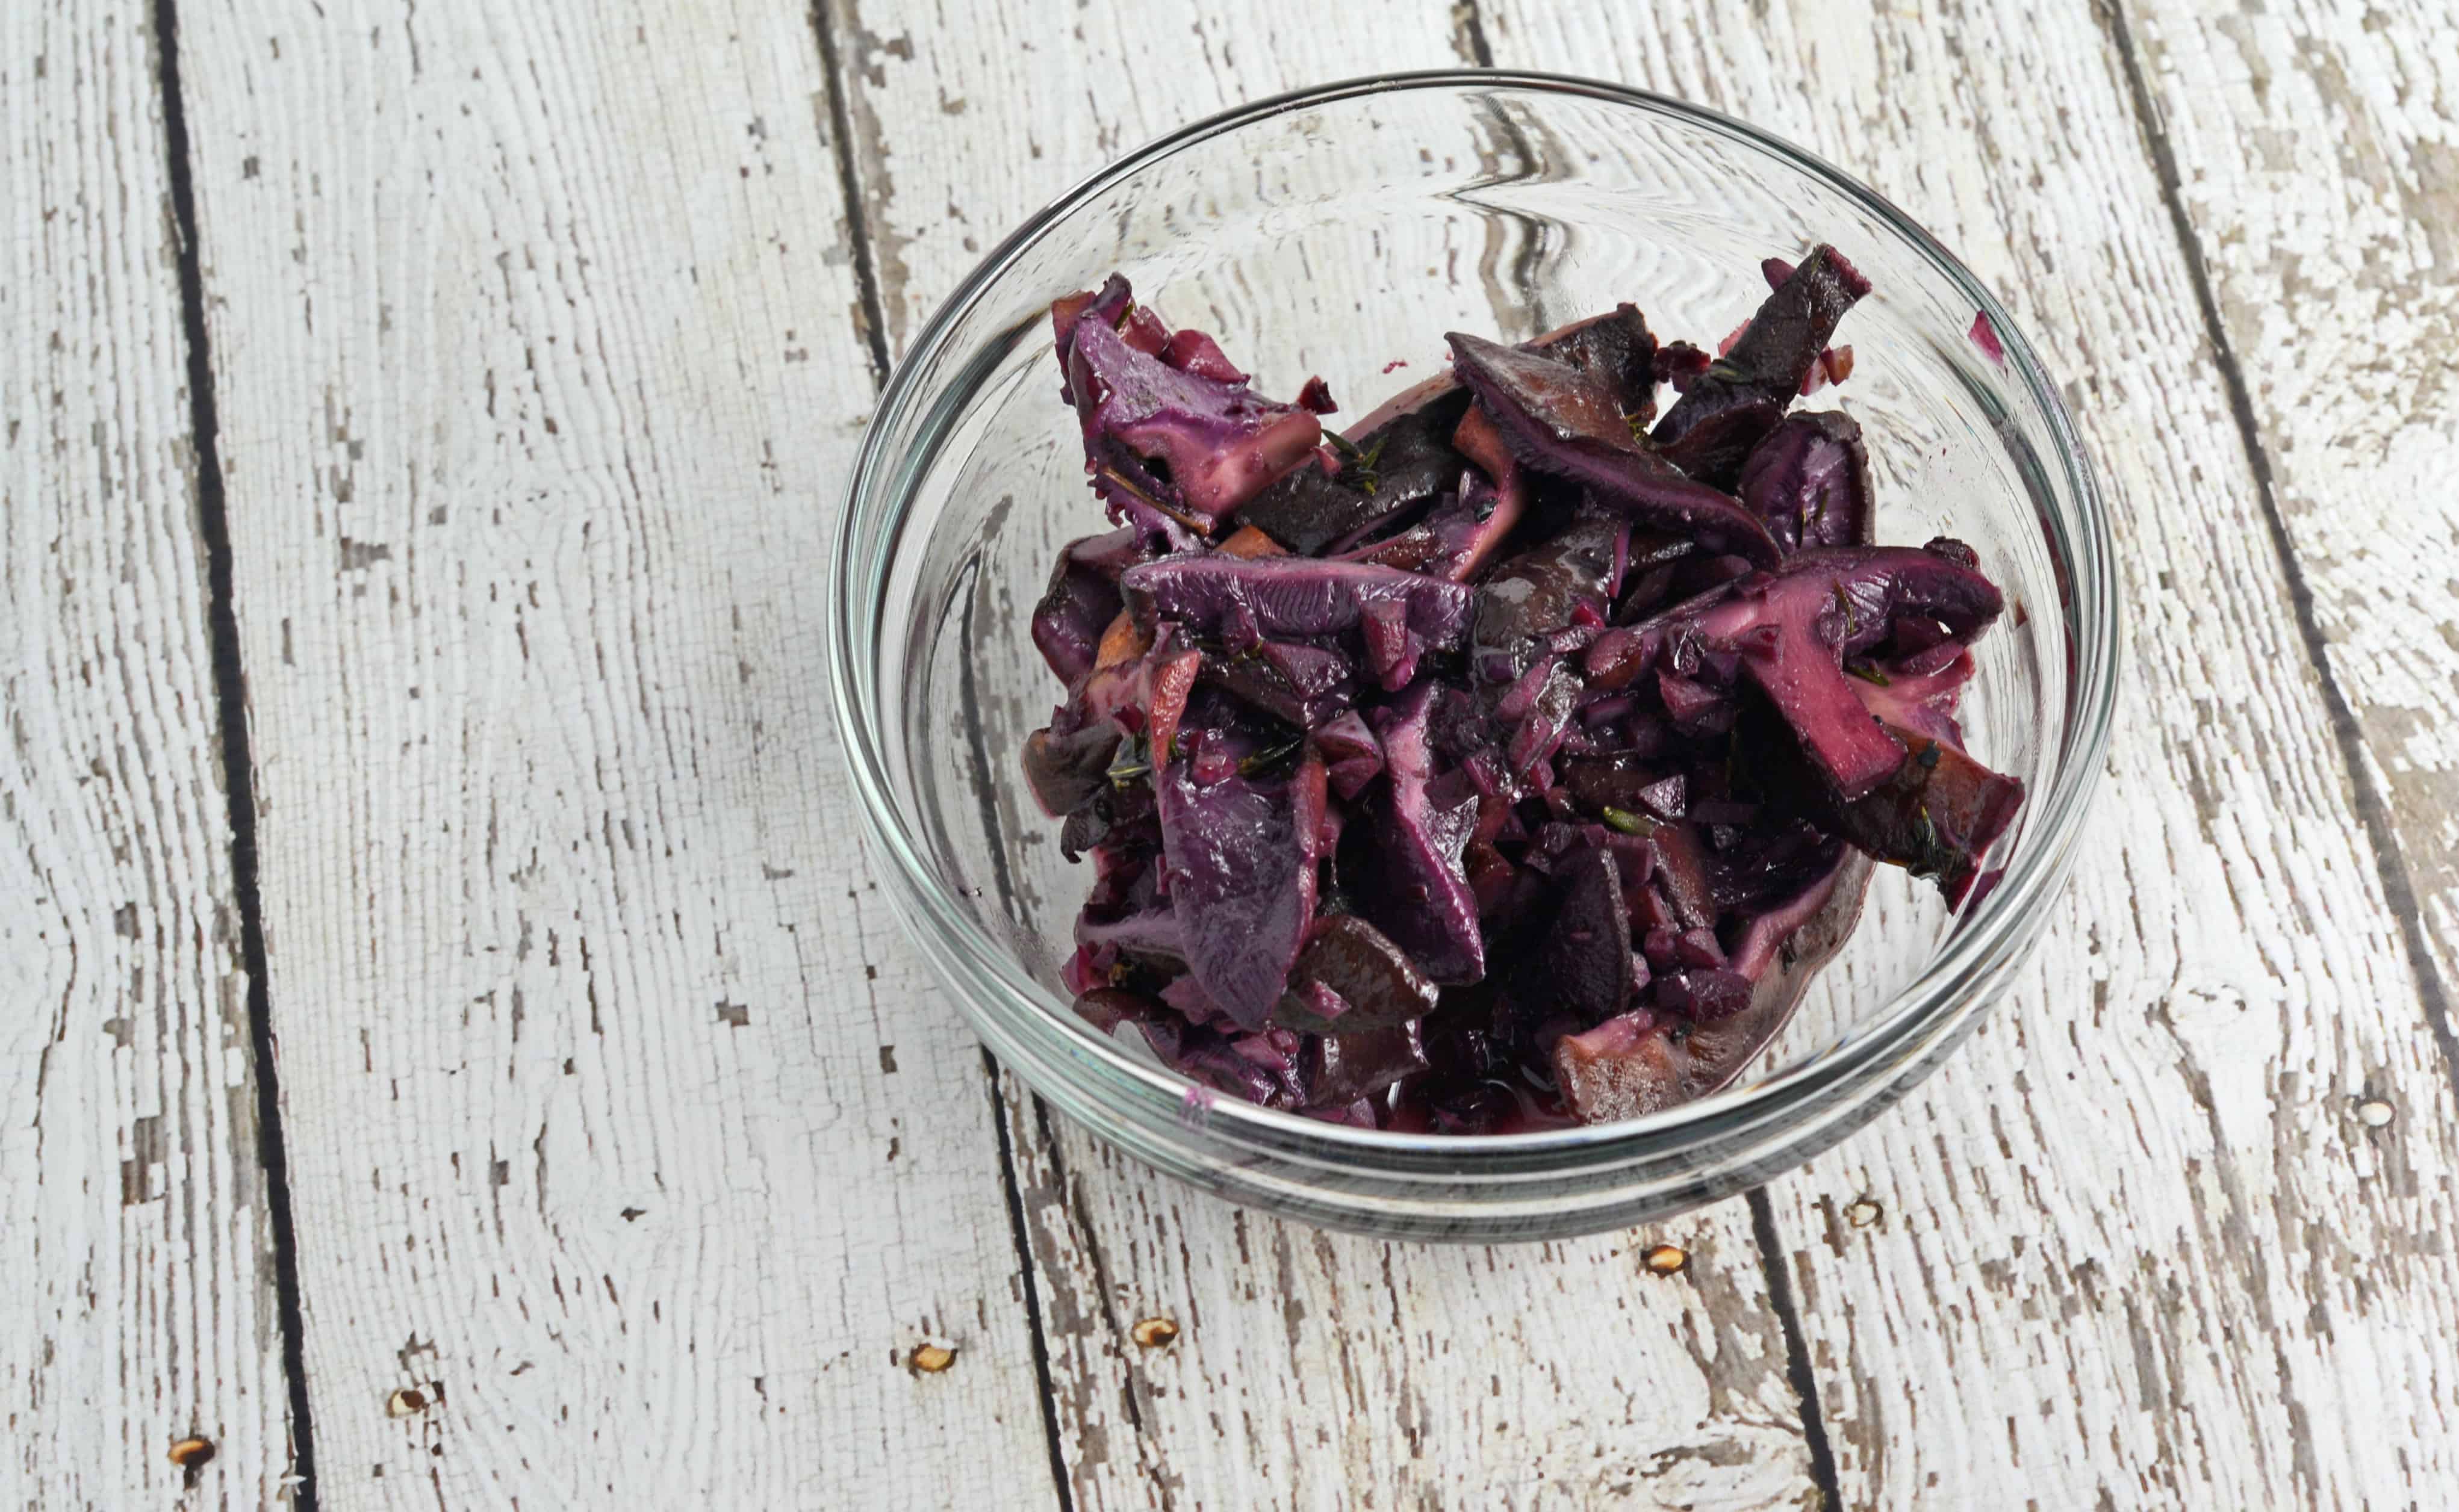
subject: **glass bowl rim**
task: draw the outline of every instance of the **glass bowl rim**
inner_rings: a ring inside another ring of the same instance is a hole
[[[1152,1093],[1151,1113],[1171,1117],[1194,1101],[1208,1104],[1208,1124],[1249,1131],[1260,1144],[1421,1165],[1593,1154],[1628,1155],[1679,1134],[1713,1138],[1892,1064],[1964,1007],[1966,984],[2008,950],[2056,894],[2099,779],[2116,701],[2119,629],[2112,533],[2101,491],[2059,392],[2011,314],[1963,262],[1897,205],[1818,157],[1746,121],[1656,92],[1563,74],[1478,68],[1394,72],[1314,86],[1238,105],[1168,133],[1094,171],[1026,219],[970,271],[926,324],[881,392],[846,489],[830,566],[827,662],[833,704],[864,817],[911,897],[891,902],[944,976],[965,966],[957,990],[987,989],[1007,998],[1047,1032],[1127,1085]],[[2054,781],[2028,822],[2037,839],[2010,861],[2001,881],[1914,980],[1835,1040],[1767,1078],[1636,1119],[1509,1135],[1413,1134],[1334,1124],[1226,1097],[1123,1051],[1106,1036],[1079,1032],[1061,1017],[1070,1011],[957,903],[913,845],[870,720],[857,656],[867,619],[875,642],[881,610],[851,590],[882,586],[903,538],[914,471],[887,455],[886,435],[908,411],[937,402],[917,378],[955,328],[1043,234],[1113,185],[1178,153],[1275,116],[1366,95],[1467,87],[1597,99],[1713,133],[1768,156],[1853,200],[1955,286],[1994,327],[2010,371],[2041,410],[2073,498],[2071,511],[2045,514],[2054,559],[2067,570],[2073,634],[2072,714]],[[887,491],[894,510],[879,572],[858,571],[865,496]]]

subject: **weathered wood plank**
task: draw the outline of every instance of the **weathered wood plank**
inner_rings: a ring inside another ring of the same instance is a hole
[[[1818,1504],[1807,1442],[1746,1208],[1738,1200],[1650,1232],[1530,1248],[1430,1250],[1324,1234],[1188,1193],[1051,1118],[1013,1082],[1006,1089],[1048,1332],[1062,1449],[1076,1506],[1554,1506],[1628,1497],[1637,1503],[1731,1508]],[[1277,3],[1244,7],[1234,25],[1187,4],[1079,9],[1068,32],[995,5],[941,4],[929,16],[843,0],[830,10],[849,82],[856,166],[891,348],[901,352],[936,302],[1010,226],[1082,174],[1147,137],[1239,101],[1349,74],[1461,63],[1468,46],[1449,5],[1345,9]],[[1660,1237],[1690,1249],[1692,1271],[1672,1281],[1647,1274],[1638,1255]],[[1170,1316],[1183,1330],[1174,1345],[1146,1351],[1132,1339],[1145,1315]],[[1293,282],[1260,297],[1326,299],[1293,271]],[[1306,354],[1240,353],[1276,372]],[[1019,668],[1040,704],[1044,672]],[[1460,276],[1476,279],[1480,249],[1468,248]]]
[[[11,1504],[65,1509],[286,1505],[290,1447],[215,698],[164,123],[148,7],[49,2],[0,7],[0,709],[10,733],[0,770],[0,956],[11,977],[0,1030],[0,1277],[11,1318],[0,1340],[0,1397],[11,1448],[0,1484]],[[213,1440],[217,1454],[190,1481],[166,1452],[191,1434]]]
[[[1737,1200],[1648,1229],[1569,1242],[1487,1248],[1394,1245],[1312,1229],[1188,1193],[1048,1115],[1010,1087],[1027,1207],[1043,1293],[1067,1467],[1078,1507],[1576,1507],[1626,1500],[1639,1506],[1752,1509],[1820,1505],[1747,1208]],[[1684,1247],[1691,1269],[1672,1278],[1650,1274],[1640,1257],[1659,1241]],[[1164,1350],[1140,1347],[1133,1327],[1147,1315],[1172,1319],[1183,1332]]]
[[[1026,1506],[1053,1500],[1019,1266],[1001,1194],[992,1093],[977,1047],[928,991],[869,879],[819,671],[825,542],[870,395],[818,51],[801,7],[728,3],[643,9],[433,1],[340,8],[194,6],[183,29],[245,661],[255,715],[272,1000],[284,1048],[323,1505],[948,1506],[989,1485]],[[921,1376],[901,1362],[928,1335],[958,1347],[952,1370]]]
[[[2245,11],[2179,0],[2124,6],[2124,34],[2199,259],[2261,463],[2263,502],[2289,539],[2364,782],[2359,790],[2397,906],[2409,913],[2410,952],[2429,959],[2446,1055],[2459,1056],[2448,1019],[2451,984],[2459,979],[2459,493],[2450,486],[2450,460],[2459,448],[2459,15],[2439,3],[2302,3]]]
[[[2112,44],[2086,5],[1697,7],[1645,17],[1488,0],[1482,17],[1500,62],[1608,73],[1748,116],[1849,166],[1937,230],[2011,302],[2058,368],[2118,515],[2133,641],[2108,802],[2063,917],[2027,978],[1964,1055],[1889,1120],[1774,1190],[1848,1505],[2406,1505],[2452,1483],[2459,1303],[2448,1282],[2455,1228],[2448,1082],[2362,830],[2194,295]],[[2395,502],[2345,500],[2349,528],[2391,520]],[[2376,1130],[2357,1116],[2364,1098],[2391,1105],[2398,1121]],[[2432,622],[2408,612],[2396,622],[2429,638]]]

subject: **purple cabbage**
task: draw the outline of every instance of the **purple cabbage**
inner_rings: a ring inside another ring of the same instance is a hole
[[[1418,1023],[1413,1021],[1354,1035],[1321,1036],[1274,1027],[1248,1033],[1160,1015],[1132,1018],[1159,1059],[1191,1079],[1224,1093],[1264,1106],[1352,1121],[1356,1104],[1427,1066]],[[1096,1012],[1119,1012],[1116,1003],[1096,998]],[[1131,1015],[1122,1014],[1116,1021],[1129,1021]]]
[[[1205,658],[1202,675],[1251,704],[1290,724],[1313,730],[1355,709],[1356,661],[1340,648],[1305,641],[1262,640],[1236,655]]]
[[[1040,807],[1051,817],[1063,817],[1086,806],[1109,782],[1108,774],[1122,733],[1113,725],[1103,724],[1061,735],[1046,727],[1031,733],[1022,757],[1029,786]]]
[[[1343,914],[1319,917],[1289,973],[1290,990],[1273,1014],[1278,1022],[1313,1032],[1339,1035],[1392,1028],[1422,1018],[1437,1006],[1438,987],[1398,944],[1358,915]]]
[[[1313,732],[1317,750],[1327,765],[1328,783],[1342,801],[1354,801],[1384,768],[1381,746],[1364,717],[1354,708],[1344,711]]]
[[[1074,933],[1080,948],[1109,958],[1124,956],[1148,964],[1184,965],[1187,958],[1185,932],[1175,910],[1165,903],[1148,903],[1141,909],[1107,920],[1081,916]]]
[[[1442,497],[1420,521],[1384,540],[1357,549],[1351,557],[1458,582],[1470,581],[1519,524],[1526,507],[1527,489],[1517,469],[1507,471],[1499,484],[1475,473],[1463,479],[1458,489]]]
[[[1142,625],[1169,620],[1241,651],[1266,640],[1330,637],[1356,631],[1362,639],[1366,667],[1389,689],[1404,683],[1426,650],[1456,650],[1466,637],[1474,598],[1469,588],[1375,563],[1335,562],[1293,556],[1269,556],[1243,560],[1217,554],[1184,554],[1130,568],[1121,578],[1129,612]]]
[[[1730,349],[1694,379],[1651,431],[1651,439],[1686,474],[1720,486],[1732,480],[1760,438],[1772,430],[1803,387],[1841,318],[1871,288],[1867,281],[1834,247],[1821,244],[1772,291]]]
[[[1063,548],[1045,590],[1031,618],[1031,636],[1050,668],[1061,681],[1073,684],[1092,670],[1103,634],[1124,606],[1118,583],[1123,571],[1148,556],[1139,531],[1125,528],[1074,541]]]
[[[1552,636],[1570,628],[1585,607],[1592,624],[1602,625],[1617,547],[1626,527],[1610,518],[1576,517],[1563,532],[1499,564],[1476,589],[1476,616],[1471,633],[1472,665],[1477,676],[1487,682],[1509,682],[1524,674]]]
[[[1373,1096],[1428,1066],[1419,1020],[1414,1018],[1361,1032],[1307,1037],[1301,1046],[1299,1065],[1309,1107],[1335,1107]]]
[[[1843,664],[1886,640],[1900,620],[1927,620],[1957,644],[1967,642],[1995,620],[2004,602],[1986,578],[1934,547],[1832,549],[1798,552],[1775,575],[1755,575],[1693,599],[1640,626],[1608,632],[1590,647],[1586,663],[1593,683],[1621,687],[1663,659],[1686,678],[1710,656],[1738,653],[1740,663],[1783,716],[1842,800],[1859,799],[1895,772],[1905,754],[1864,707]]]
[[[1975,889],[1990,849],[2010,827],[2026,792],[2020,780],[1992,771],[1966,754],[1953,712],[1956,696],[1973,669],[1970,654],[1951,641],[1909,659],[1914,670],[1880,662],[1862,669],[1853,690],[1906,757],[1892,775],[1862,798],[1842,804],[1826,791],[1798,751],[1762,738],[1747,740],[1755,787],[1776,797],[1780,809],[1824,829],[1877,860],[1903,867],[1914,875],[1934,880],[1950,908],[1962,905]]]
[[[1084,316],[1067,323],[1061,335],[1067,389],[1079,412],[1089,470],[1119,496],[1152,507],[1184,528],[1207,528],[1314,453],[1321,438],[1320,423],[1312,411],[1255,396],[1243,378],[1224,379],[1227,364],[1197,360],[1191,368],[1170,366],[1169,355],[1185,362],[1219,353],[1208,339],[1199,344],[1170,344],[1158,355],[1141,348],[1109,319],[1097,318],[1115,291],[1129,298],[1124,281],[1115,276]]]
[[[1576,368],[1604,388],[1625,415],[1643,423],[1652,414],[1657,378],[1654,365],[1659,345],[1637,308],[1627,302],[1604,314],[1575,322],[1529,344],[1525,346]]]
[[[1239,509],[1239,522],[1259,528],[1292,551],[1311,556],[1335,552],[1428,502],[1456,482],[1463,463],[1449,439],[1467,402],[1464,394],[1437,394],[1422,408],[1397,415],[1374,430],[1330,440],[1332,455],[1291,470]]]
[[[1440,806],[1428,793],[1434,757],[1426,736],[1436,688],[1430,680],[1414,685],[1392,704],[1371,714],[1384,751],[1387,776],[1368,806],[1368,825],[1377,841],[1373,859],[1356,880],[1359,911],[1410,955],[1428,977],[1444,985],[1476,982],[1485,972],[1484,943],[1478,926],[1476,901],[1463,873],[1461,854],[1478,816],[1474,796]]]
[[[1294,1032],[1277,1029],[1239,1035],[1174,1017],[1141,1020],[1138,1027],[1158,1059],[1194,1081],[1226,1094],[1266,1107],[1293,1109],[1303,1105],[1304,1091],[1298,1065],[1300,1040]]]
[[[1522,344],[1523,350],[1552,355],[1582,370],[1612,392],[1627,413],[1652,413],[1655,387],[1668,378],[1669,361],[1635,306],[1626,304],[1609,312],[1574,321]],[[1451,418],[1460,418],[1460,380],[1448,369],[1413,384],[1376,408],[1350,430],[1351,436],[1368,436],[1400,415],[1430,409],[1451,396]],[[1706,367],[1706,354],[1697,353],[1699,368]],[[1671,364],[1676,368],[1684,366],[1678,356]]]
[[[1578,1017],[1583,1024],[1593,1024],[1624,1011],[1645,979],[1634,960],[1629,918],[1615,860],[1608,850],[1593,847],[1580,850],[1556,865],[1554,915],[1534,958],[1537,980],[1548,998]]]
[[[1567,1106],[1584,1123],[1637,1118],[1713,1093],[1742,1075],[1790,1018],[1817,972],[1839,950],[1859,917],[1872,871],[1867,858],[1846,850],[1830,870],[1809,877],[1797,892],[1743,931],[1742,943],[1706,981],[1699,972],[1687,973],[1683,993],[1724,1012],[1700,1022],[1646,1007],[1616,1017],[1583,1034],[1566,1036],[1552,1047],[1551,1070]],[[1748,983],[1747,998],[1736,1006],[1735,980]],[[1677,1023],[1685,1029],[1679,1036],[1666,1031]]]
[[[1735,488],[1745,461],[1784,417],[1784,405],[1743,387],[1713,387],[1703,381],[1692,392],[1705,397],[1680,436],[1657,443],[1662,460],[1684,475],[1721,489]]]
[[[1252,778],[1233,772],[1207,785],[1197,780],[1190,763],[1171,762],[1154,774],[1163,850],[1168,861],[1167,886],[1190,971],[1215,1002],[1243,1028],[1264,1026],[1314,919],[1325,789],[1321,764],[1309,759],[1285,780]]]
[[[1826,337],[1866,285],[1825,247],[1797,265],[1769,261],[1770,298],[1714,361],[1688,343],[1660,344],[1629,304],[1513,348],[1455,333],[1452,368],[1376,407],[1345,435],[1322,435],[1331,391],[1313,378],[1294,408],[1264,400],[1208,336],[1169,327],[1119,279],[1052,306],[1065,395],[1078,410],[1093,488],[1124,528],[1069,544],[1032,617],[1033,638],[1068,695],[1023,749],[1025,775],[1069,858],[1090,857],[1095,878],[1061,974],[1081,1016],[1105,1033],[1134,1023],[1162,1062],[1224,1094],[1338,1124],[1414,1130],[1503,1131],[1640,1115],[1715,1089],[1753,1064],[1856,919],[1874,855],[1935,879],[1953,906],[1988,888],[1987,853],[2013,824],[2023,788],[1970,758],[1955,717],[1976,639],[2002,609],[1969,548],[1943,539],[1918,551],[1871,545],[1876,505],[1859,427],[1841,413],[1787,414],[1795,396],[1851,367]],[[1669,380],[1681,397],[1657,420],[1656,387]]]
[[[1955,712],[1964,684],[1971,677],[1974,665],[1970,654],[1953,640],[1934,648],[1865,667],[1854,691],[1871,716],[1888,725],[1914,732],[1960,748],[1964,738]]]
[[[1904,746],[1908,759],[1885,784],[1836,814],[1835,832],[1874,858],[1906,868],[1913,875],[1934,879],[1950,909],[1962,905],[1974,889],[1990,848],[2009,828],[2026,793],[2020,780],[1991,771],[1949,743],[1894,726],[1889,732]]]
[[[1764,521],[1780,547],[1789,553],[1806,547],[1863,546],[1873,541],[1874,507],[1867,457],[1858,423],[1839,411],[1799,413],[1787,418],[1758,442],[1741,472],[1738,489],[1742,501]]]
[[[1448,334],[1460,380],[1475,394],[1518,460],[1530,468],[1587,487],[1602,501],[1628,512],[1643,525],[1693,538],[1716,553],[1734,552],[1761,564],[1774,564],[1779,554],[1764,527],[1730,496],[1685,475],[1640,442],[1608,390],[1575,367],[1456,331]]]

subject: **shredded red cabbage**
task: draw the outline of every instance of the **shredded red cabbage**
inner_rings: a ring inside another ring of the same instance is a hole
[[[1311,375],[1292,405],[1266,398],[1205,332],[1173,328],[1121,278],[1053,304],[1055,342],[1093,486],[1120,527],[1064,548],[1031,628],[1067,697],[1022,752],[1031,788],[1095,875],[1064,973],[1083,1018],[1105,1033],[1133,1022],[1157,1056],[1208,1090],[1350,1125],[1471,1134],[1632,1117],[1715,1090],[1749,1065],[1854,925],[1874,860],[1932,879],[1952,907],[1987,892],[1989,852],[2014,822],[2024,787],[1971,757],[1954,711],[2002,598],[1961,542],[1881,548],[1862,431],[1843,411],[1791,411],[1795,399],[1850,377],[1854,350],[1828,338],[1870,284],[1831,246],[1763,262],[1767,299],[1717,349],[1658,341],[1630,304],[1516,346],[1452,332],[1452,369],[1405,389],[1335,434],[1329,387]],[[2003,362],[1995,331],[1976,317],[1973,343]]]

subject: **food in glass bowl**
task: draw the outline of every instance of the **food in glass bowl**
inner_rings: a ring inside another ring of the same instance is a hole
[[[1338,408],[1319,377],[1287,404],[1264,397],[1207,334],[1171,327],[1119,277],[1051,307],[1064,398],[1078,412],[1090,483],[1117,528],[1066,546],[1032,620],[1032,637],[1067,696],[1022,751],[1033,793],[1095,875],[1064,973],[1080,1014],[1106,1031],[1132,1022],[1161,1060],[1215,1091],[1335,1122],[1413,1132],[1500,1133],[1637,1117],[1718,1089],[1750,1064],[1852,929],[1875,861],[1931,877],[1953,908],[1993,885],[1986,858],[2023,801],[2023,787],[1966,752],[1954,709],[2003,596],[1959,541],[1880,547],[1867,455],[1851,416],[1796,403],[1852,373],[1852,352],[1830,338],[1869,284],[1825,244],[1795,263],[1770,258],[1766,302],[1714,354],[1656,337],[1631,304],[1514,346],[1452,331],[1450,370],[1398,393],[1340,433],[1323,424]]]

